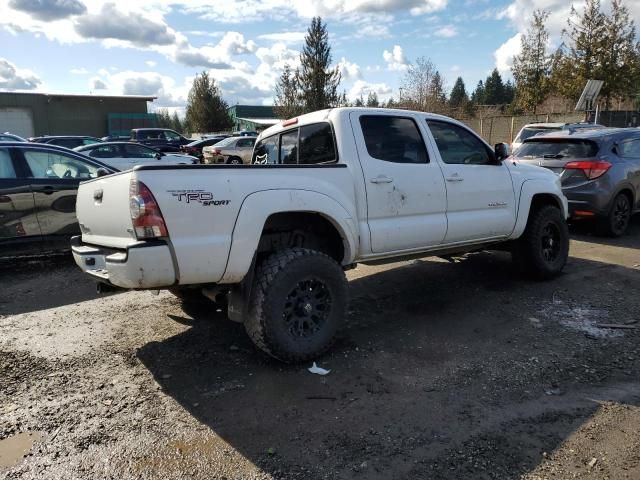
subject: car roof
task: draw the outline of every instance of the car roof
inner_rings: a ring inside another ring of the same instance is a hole
[[[174,130],[169,128],[155,127],[146,127],[144,128],[135,128],[130,130],[133,131],[172,131],[178,133]]]
[[[619,136],[623,136],[640,137],[640,132],[633,128],[614,128],[606,127],[604,128],[579,130],[574,132],[566,130],[544,133],[542,133],[524,140],[524,143],[538,141],[541,139],[555,138],[562,139],[564,138],[602,140]]]
[[[137,142],[125,141],[110,141],[108,142],[102,142],[76,147],[78,149],[87,149],[96,148],[107,145],[134,145],[153,150],[153,148],[141,144]],[[80,150],[75,150],[78,151]]]
[[[13,142],[0,142],[0,146],[5,147],[15,147],[23,149],[40,150],[52,151],[67,154],[71,154],[84,160],[97,165],[98,166],[106,168],[113,171],[119,171],[118,169],[92,158],[82,154],[82,153],[75,150],[60,146],[42,143],[32,142],[23,142],[15,141]]]

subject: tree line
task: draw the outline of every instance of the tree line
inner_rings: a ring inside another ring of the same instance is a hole
[[[640,44],[637,40],[634,22],[622,0],[612,0],[609,13],[602,11],[600,0],[587,0],[581,12],[573,7],[562,35],[562,42],[555,52],[549,52],[549,34],[546,28],[549,12],[537,9],[526,32],[521,38],[521,52],[513,58],[513,80],[504,80],[497,69],[476,84],[475,89],[469,91],[462,78],[458,76],[449,92],[444,77],[428,57],[420,57],[410,64],[400,80],[399,97],[381,101],[373,90],[349,102],[345,91],[340,92],[341,75],[337,66],[333,66],[327,27],[320,17],[313,17],[307,31],[297,68],[286,64],[275,88],[274,108],[278,118],[289,118],[320,109],[342,106],[361,106],[411,109],[446,114],[457,117],[474,116],[479,110],[488,106],[510,114],[533,113],[552,95],[576,102],[588,79],[604,80],[601,95],[606,110],[615,99],[640,98]],[[189,94],[184,121],[162,110],[158,112],[159,124],[178,130],[209,132],[225,130],[232,126],[228,108],[214,79],[204,72],[196,76]]]

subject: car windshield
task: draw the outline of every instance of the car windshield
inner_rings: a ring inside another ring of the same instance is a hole
[[[548,139],[542,140],[532,139],[521,146],[513,155],[517,158],[558,158],[581,159],[594,157],[598,151],[598,147],[595,142],[588,140],[581,140],[575,139],[571,140],[561,139],[556,140],[552,139]]]
[[[561,130],[561,127],[524,127],[518,136],[515,140],[517,142],[521,142],[540,133],[542,133]]]

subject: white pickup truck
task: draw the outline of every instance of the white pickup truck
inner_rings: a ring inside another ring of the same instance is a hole
[[[556,175],[549,170],[514,163],[507,158],[507,144],[497,144],[494,150],[464,124],[446,117],[419,112],[386,109],[338,108],[307,114],[267,129],[259,137],[253,153],[253,165],[143,166],[81,183],[77,198],[77,210],[82,236],[73,238],[72,249],[77,265],[101,283],[129,289],[168,289],[184,299],[194,294],[211,298],[227,297],[229,318],[243,322],[255,345],[282,361],[299,362],[313,358],[328,350],[346,312],[348,295],[344,271],[360,263],[377,263],[421,256],[446,255],[484,249],[510,249],[521,267],[538,278],[552,278],[563,269],[568,255],[567,204]]]

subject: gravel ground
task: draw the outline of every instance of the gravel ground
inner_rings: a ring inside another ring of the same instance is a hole
[[[13,479],[513,479],[639,479],[640,473],[640,222],[637,218],[629,235],[613,241],[574,232],[569,263],[563,276],[545,284],[523,279],[512,271],[508,255],[493,252],[470,255],[451,263],[434,258],[377,267],[359,267],[349,273],[352,302],[346,326],[335,348],[317,363],[332,372],[325,377],[310,374],[304,366],[285,366],[266,357],[252,346],[241,326],[207,304],[183,305],[169,293],[130,292],[98,297],[94,285],[65,257],[0,266],[0,478]],[[627,328],[602,328],[603,324],[617,324]]]

